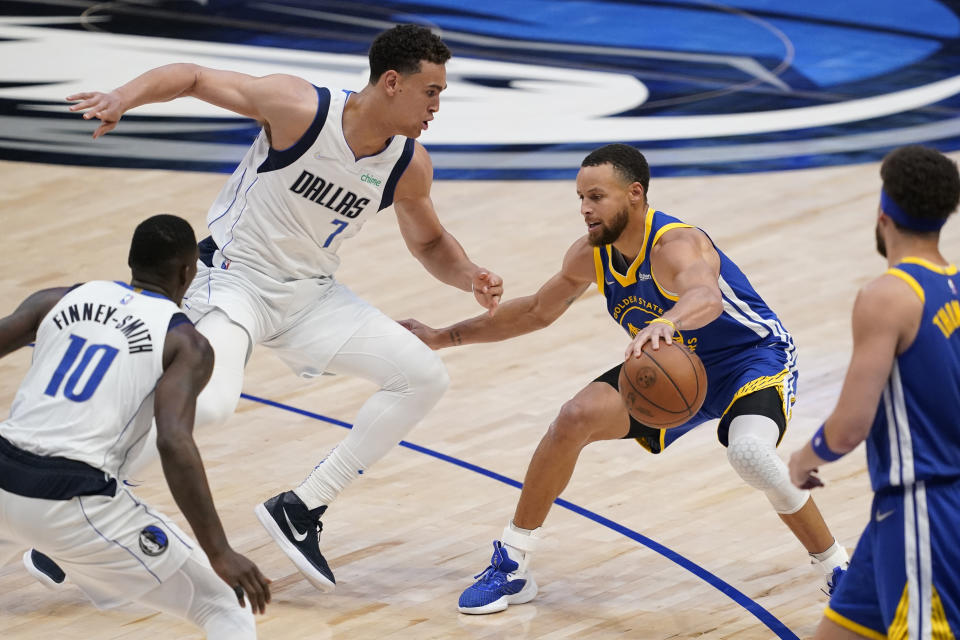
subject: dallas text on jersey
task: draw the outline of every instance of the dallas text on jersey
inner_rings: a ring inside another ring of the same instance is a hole
[[[367,198],[360,198],[356,194],[309,172],[304,170],[290,188],[292,192],[323,206],[348,218],[357,218],[371,201]]]

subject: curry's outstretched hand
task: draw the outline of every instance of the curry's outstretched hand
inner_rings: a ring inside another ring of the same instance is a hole
[[[446,345],[441,344],[440,336],[440,332],[422,323],[415,319],[405,319],[399,321],[399,324],[411,332],[429,347],[434,350],[439,349]]]

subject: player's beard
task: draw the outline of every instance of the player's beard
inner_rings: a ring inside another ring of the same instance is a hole
[[[879,222],[878,222],[875,229],[876,243],[876,248],[878,252],[882,257],[887,258],[887,250],[886,246],[885,241],[881,232]]]
[[[618,212],[614,217],[609,226],[601,222],[596,234],[592,230],[588,235],[588,239],[591,246],[598,247],[611,244],[618,240],[627,225],[629,221],[629,209],[625,207]]]

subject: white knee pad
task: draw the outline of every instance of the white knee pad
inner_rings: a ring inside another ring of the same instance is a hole
[[[206,386],[198,396],[195,423],[199,427],[222,424],[232,415],[236,408],[242,388],[244,367],[250,350],[250,339],[245,329],[231,321],[224,312],[216,309],[198,320],[196,328],[210,343],[214,351],[215,359],[212,375]]]
[[[790,480],[787,467],[776,452],[776,443],[779,436],[779,429],[774,421],[764,416],[756,415],[744,415],[735,417],[730,424],[727,453],[728,461],[734,469],[747,484],[764,492],[778,514],[787,515],[794,513],[804,506],[809,496],[809,492],[796,488]]]

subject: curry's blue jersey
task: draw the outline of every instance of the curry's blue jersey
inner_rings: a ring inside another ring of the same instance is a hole
[[[718,283],[723,299],[723,314],[700,329],[683,329],[675,334],[674,341],[697,354],[703,363],[707,374],[708,389],[702,412],[705,418],[718,418],[738,398],[767,387],[776,387],[781,391],[786,417],[795,398],[797,373],[797,352],[791,336],[734,262],[717,249],[721,263]],[[678,297],[661,286],[651,268],[650,253],[663,234],[672,229],[691,226],[651,207],[646,215],[645,243],[636,259],[628,266],[622,255],[610,244],[594,249],[598,287],[606,298],[609,313],[632,337],[653,320],[671,309]]]
[[[867,443],[868,466],[873,489],[877,491],[892,486],[910,486],[920,481],[950,480],[960,478],[960,298],[958,294],[960,283],[956,266],[941,267],[919,258],[907,258],[886,273],[899,277],[912,287],[923,303],[923,315],[915,340],[905,352],[895,358],[892,370],[884,389]]]

